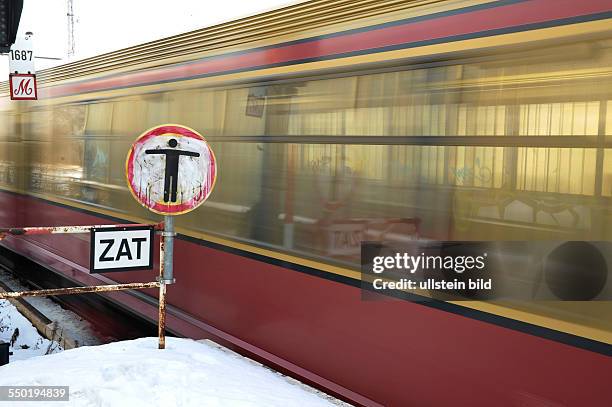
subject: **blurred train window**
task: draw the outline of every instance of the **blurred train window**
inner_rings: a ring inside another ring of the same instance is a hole
[[[93,102],[83,114],[72,106],[55,108],[51,117],[46,111],[30,112],[31,136],[43,140],[52,123],[55,134],[73,134],[75,144],[62,149],[77,152],[69,162],[83,166],[83,199],[125,210],[132,208],[125,190],[124,170],[125,156],[133,140],[149,127],[169,122],[191,126],[209,139],[217,157],[219,174],[216,190],[203,208],[177,220],[182,226],[331,261],[357,264],[359,239],[411,240],[415,238],[485,240],[524,239],[526,230],[533,239],[557,239],[560,233],[568,239],[612,239],[612,225],[598,208],[598,200],[612,197],[612,152],[604,142],[611,135],[612,111],[608,89],[597,84],[612,59],[609,49],[585,43],[547,53],[529,51],[472,60],[452,61],[383,71],[233,85],[225,87],[181,89]],[[328,239],[342,230],[350,247],[337,247]],[[42,158],[48,148],[42,141],[28,148]],[[52,155],[55,166],[62,160]],[[81,161],[76,160],[81,147]]]
[[[86,125],[88,105],[84,104],[73,105],[63,105],[55,106],[52,111],[53,121],[53,133],[55,138],[60,137],[71,137],[80,138],[83,134]]]
[[[604,101],[601,103],[605,103],[606,108],[605,112],[606,112],[605,118],[605,122],[604,131],[607,139],[612,139],[612,101],[608,100],[609,101]]]
[[[130,136],[135,138],[149,127],[146,127],[147,119],[147,113],[148,107],[142,97],[126,97],[113,101],[114,107],[112,118],[112,124],[111,129],[113,135],[125,137]]]
[[[132,97],[119,98],[113,101],[112,122],[111,131],[112,129],[113,140],[110,146],[109,165],[108,179],[111,184],[118,185],[125,185],[125,156],[130,146],[137,137],[149,128],[164,123],[168,122],[168,110],[167,95],[164,93],[155,93],[155,94]]]
[[[6,139],[10,137],[15,134],[15,123],[14,116],[12,112],[0,112],[0,139]]]
[[[172,123],[179,123],[195,129],[199,131],[206,137],[222,135],[224,127],[227,97],[228,90],[190,90],[188,91],[178,91],[169,93],[168,98],[168,114]]]
[[[89,106],[85,135],[84,161],[85,169],[85,177],[87,180],[99,183],[108,183],[111,154],[111,144],[113,140],[111,133],[111,127],[114,108],[114,103],[94,103]],[[86,190],[84,194],[86,198],[95,195],[93,191]],[[94,188],[90,183],[90,186],[84,188]]]
[[[211,123],[217,123],[221,132],[216,131],[218,135],[239,136],[258,136],[266,134],[266,118],[265,111],[270,109],[270,103],[275,103],[268,97],[266,100],[265,107],[261,108],[261,115],[248,113],[254,108],[248,106],[249,100],[250,88],[241,88],[237,89],[232,89],[222,93],[217,92],[208,96],[208,99],[206,107],[209,111],[203,114]],[[210,129],[214,132],[217,129]],[[219,103],[217,106],[215,102]]]
[[[140,131],[135,134],[134,138],[138,136],[149,128],[169,122],[169,107],[168,94],[159,92],[142,96],[142,102],[146,110],[144,117],[144,122]]]
[[[187,91],[181,91],[171,92],[168,97],[169,109],[169,115],[173,118],[173,122],[180,123],[195,129],[202,125],[200,113],[201,102],[199,97],[202,92],[198,90],[191,90]]]
[[[99,102],[95,103],[91,103],[87,112],[86,131],[87,135],[98,134],[109,136],[111,133],[111,127],[113,115],[114,105],[113,103],[104,103]]]
[[[52,156],[51,161],[55,165],[58,172],[63,172],[64,169],[70,168],[69,174],[75,174],[82,170],[83,160],[83,136],[87,115],[87,105],[57,105],[51,109],[53,140],[50,146]]]
[[[570,194],[593,195],[595,188],[595,173],[596,149],[554,148],[518,148],[517,163],[517,188],[522,190],[533,191],[554,192]]]
[[[603,164],[604,171],[602,179],[602,194],[605,196],[612,197],[612,149],[606,149],[604,157],[604,166]]]
[[[135,97],[125,97],[113,100],[112,119],[112,133],[115,135],[123,135],[135,138],[151,127],[168,122],[169,116],[168,95],[165,93],[154,93]]]
[[[599,101],[591,101],[587,102],[550,103],[542,104],[529,104],[520,106],[520,126],[519,135],[548,136],[578,136],[576,135],[585,136],[589,135],[594,136],[598,134],[599,109],[600,105]]]
[[[50,140],[52,133],[53,117],[52,110],[48,108],[41,108],[37,109],[33,109],[25,114],[26,120],[25,124],[24,139],[29,140]]]
[[[593,56],[591,46],[577,48],[588,57],[578,63],[562,56],[558,63],[534,52],[505,59],[336,78],[327,78],[227,89],[223,113],[208,120],[223,128],[218,134],[232,137],[230,142],[220,138],[215,143],[219,161],[241,159],[241,168],[231,167],[238,177],[226,176],[215,192],[214,200],[241,203],[246,209],[243,228],[225,228],[207,217],[192,225],[230,235],[242,230],[236,237],[338,259],[356,261],[358,253],[348,256],[346,250],[331,250],[325,243],[325,229],[343,222],[373,223],[358,232],[370,238],[381,237],[382,224],[394,218],[421,219],[421,236],[442,239],[522,239],[526,227],[537,239],[556,238],[561,231],[568,239],[590,233],[599,238],[612,234],[610,224],[595,228],[600,215],[594,208],[591,199],[612,194],[609,182],[612,159],[607,151],[603,156],[593,144],[607,124],[600,88],[589,78],[595,68],[607,65]],[[392,227],[386,237],[412,239],[410,227],[403,232]],[[239,193],[245,185],[251,196],[260,196],[253,205]],[[248,110],[255,94],[258,99],[258,110]],[[249,150],[256,140],[259,153]]]
[[[17,123],[15,116],[12,112],[0,112],[0,185],[11,187],[15,187],[17,180],[17,166],[20,153],[19,133],[17,131]]]

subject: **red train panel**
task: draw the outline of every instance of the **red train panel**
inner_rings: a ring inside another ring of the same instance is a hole
[[[343,397],[362,404],[406,405],[535,406],[612,406],[612,394],[608,384],[612,369],[611,358],[606,355],[537,336],[537,326],[532,334],[496,325],[494,316],[487,322],[453,312],[403,300],[363,301],[358,286],[272,264],[264,258],[235,253],[230,250],[179,238],[175,250],[177,284],[169,288],[170,313],[169,328],[178,334],[194,337],[212,337],[258,359],[269,363]],[[106,277],[87,274],[89,244],[85,236],[42,236],[26,239],[7,238],[3,244],[83,284],[92,284],[109,281]],[[46,225],[52,218],[54,225],[114,223],[107,219],[38,199],[2,192],[0,198],[2,226],[21,226]],[[156,305],[128,293],[114,293],[109,298],[152,319],[156,316]],[[121,281],[150,280],[152,272],[108,273],[110,278]]]

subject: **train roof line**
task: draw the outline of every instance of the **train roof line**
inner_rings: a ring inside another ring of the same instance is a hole
[[[146,68],[198,59],[205,55],[222,54],[231,50],[248,49],[266,42],[270,44],[281,41],[279,37],[298,34],[311,35],[313,30],[324,30],[343,23],[374,18],[382,14],[393,16],[398,12],[443,2],[440,0],[311,0],[203,28],[87,58],[39,71],[37,75],[38,86],[107,72],[127,72],[135,67]],[[8,81],[0,82],[0,94],[8,93]],[[465,2],[452,2],[456,7],[465,6]],[[484,3],[484,0],[479,0],[475,3]],[[441,11],[437,8],[430,12]]]

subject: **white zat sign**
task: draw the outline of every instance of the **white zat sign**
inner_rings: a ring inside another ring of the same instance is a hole
[[[144,270],[153,268],[153,253],[154,231],[153,227],[141,226],[134,227],[114,227],[94,228],[91,230],[90,273],[101,273],[117,271]]]

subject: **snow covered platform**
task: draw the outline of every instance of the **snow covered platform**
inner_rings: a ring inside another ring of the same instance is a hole
[[[10,344],[10,351],[14,354],[9,358],[11,362],[26,359],[33,357],[62,351],[61,347],[57,342],[51,341],[41,336],[29,320],[25,317],[7,300],[0,300],[0,341]],[[2,371],[2,367],[0,367],[0,376]]]
[[[157,338],[143,338],[135,340],[118,342],[97,346],[88,346],[14,362],[0,368],[0,385],[70,386],[70,402],[52,402],[53,406],[237,406],[332,406],[345,404],[326,395],[208,341],[196,341],[188,339],[167,338],[165,351],[157,349]],[[22,403],[31,406],[31,401]]]

